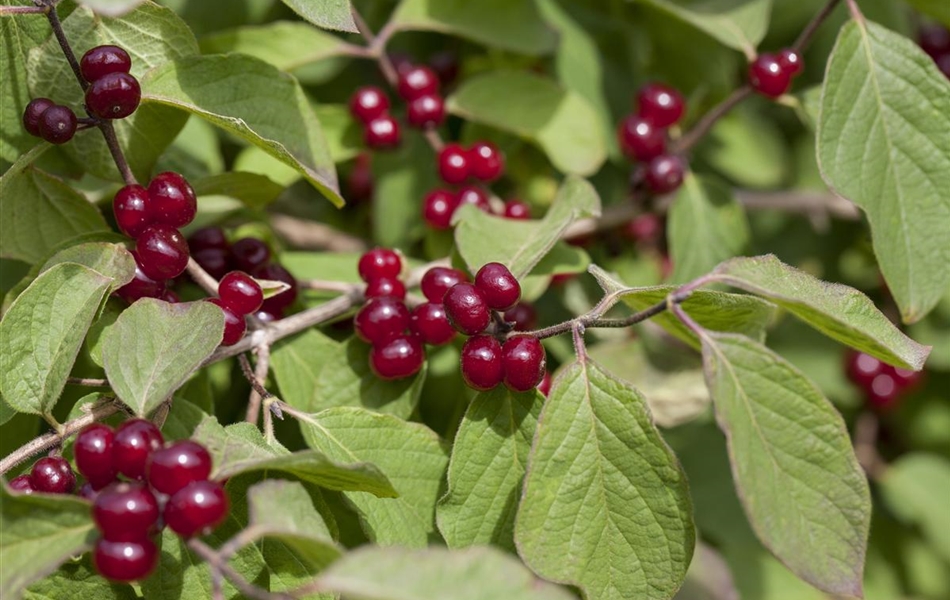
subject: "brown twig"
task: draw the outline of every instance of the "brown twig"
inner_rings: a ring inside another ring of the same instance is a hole
[[[292,246],[304,249],[318,249],[339,252],[363,252],[369,247],[362,239],[339,231],[325,224],[312,221],[307,221],[283,214],[271,212],[269,221],[273,229]]]
[[[811,41],[820,26],[830,15],[840,2],[840,0],[829,0],[822,10],[817,13],[801,32],[791,47],[791,49],[797,53],[801,53]]]
[[[751,86],[744,84],[733,92],[719,104],[706,113],[701,119],[674,144],[674,154],[684,154],[690,150],[709,132],[716,122],[753,93]]]
[[[89,378],[67,377],[67,384],[91,387],[107,387],[111,384],[105,379]]]
[[[529,332],[511,332],[508,336],[521,335],[530,335],[542,339],[551,337],[572,331],[575,327],[579,326],[583,329],[594,328],[623,328],[639,323],[663,312],[668,308],[668,304],[666,300],[624,318],[608,319],[602,318],[598,309],[570,320],[537,330]]]
[[[864,411],[858,415],[854,426],[853,445],[856,458],[869,477],[878,479],[888,466],[877,450],[877,442],[880,426],[878,418],[875,414],[869,411]]]
[[[257,360],[253,371],[245,354],[239,355],[239,360],[243,374],[250,384],[252,388],[246,412],[246,422],[257,424],[262,401],[274,396],[263,385],[269,372],[270,348],[266,343],[256,347]]]
[[[50,9],[45,6],[0,6],[0,17],[9,15],[36,14],[44,14]]]

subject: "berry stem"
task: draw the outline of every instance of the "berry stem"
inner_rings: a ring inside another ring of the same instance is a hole
[[[113,124],[108,121],[100,120],[98,126],[103,135],[111,155],[126,185],[134,185],[138,183],[122,151],[116,136]]]
[[[89,378],[67,377],[67,384],[91,387],[107,387],[111,384],[105,379]]]
[[[50,9],[45,6],[0,6],[0,17],[19,14],[44,14]]]
[[[188,548],[208,564],[214,574],[215,571],[231,582],[243,596],[255,600],[294,600],[290,594],[268,592],[251,584],[229,565],[226,559],[215,550],[198,539],[193,538],[187,541]]]
[[[47,9],[46,15],[52,30],[60,46],[82,89],[85,90],[89,85],[82,76],[79,63],[66,37],[54,2],[47,0],[42,0],[42,3]]]
[[[274,397],[264,386],[263,382],[267,377],[269,370],[270,348],[268,344],[264,343],[256,348],[257,360],[253,370],[245,353],[238,356],[242,372],[252,388],[246,413],[246,421],[250,423],[257,423],[262,401]]]
[[[877,450],[877,445],[880,427],[880,423],[877,416],[873,412],[865,411],[858,415],[854,425],[853,442],[856,458],[861,466],[870,477],[876,479],[880,477],[888,466]]]
[[[580,326],[584,329],[591,328],[623,328],[639,323],[663,312],[670,306],[666,299],[654,305],[624,318],[614,318],[608,319],[600,318],[600,311],[596,308],[590,312],[570,320],[530,332],[517,332],[516,335],[528,335],[543,339],[566,333],[573,330],[576,326]]]
[[[676,143],[674,147],[674,153],[683,154],[687,152],[699,142],[711,129],[719,119],[726,115],[729,111],[748,97],[752,95],[753,91],[750,85],[744,84],[704,115],[696,125],[682,136]]]
[[[810,42],[820,26],[827,19],[837,6],[841,0],[829,0],[826,4],[813,18],[802,31],[791,47],[792,50],[800,54]]]
[[[189,259],[186,270],[189,275],[208,295],[214,297],[218,295],[218,283],[216,279],[209,274],[195,261],[193,257],[189,257]]]

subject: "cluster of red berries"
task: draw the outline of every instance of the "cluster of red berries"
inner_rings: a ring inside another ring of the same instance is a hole
[[[52,144],[63,144],[71,140],[77,130],[78,122],[76,115],[70,108],[54,103],[50,98],[34,98],[29,102],[23,113],[23,125],[27,132]]]
[[[849,380],[862,390],[869,404],[874,408],[883,410],[893,407],[907,391],[914,387],[920,380],[920,373],[891,366],[868,354],[851,351],[846,355],[846,373]]]
[[[619,145],[622,151],[630,160],[643,164],[642,180],[650,191],[656,194],[665,194],[676,190],[682,183],[686,167],[683,157],[667,153],[668,136],[667,129],[682,120],[685,110],[685,102],[679,91],[669,86],[654,82],[643,86],[639,91],[636,98],[636,112],[626,116],[619,124],[617,134]]]
[[[762,53],[749,65],[748,72],[749,83],[756,92],[769,98],[778,98],[787,92],[791,87],[792,79],[800,74],[804,67],[801,57],[798,53],[790,49],[784,49],[776,53]]]
[[[931,24],[922,27],[919,33],[918,38],[919,45],[936,63],[941,72],[950,80],[950,29],[937,24]]]

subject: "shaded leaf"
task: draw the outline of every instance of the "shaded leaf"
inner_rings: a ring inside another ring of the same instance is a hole
[[[903,456],[889,466],[879,481],[884,500],[889,509],[905,521],[917,525],[924,536],[945,561],[950,561],[950,538],[945,534],[950,528],[950,514],[947,510],[947,498],[950,498],[950,462],[941,456],[919,453],[911,453]]]
[[[252,210],[261,210],[275,200],[285,188],[263,175],[237,171],[230,172],[213,175],[193,181],[192,186],[197,196],[212,195],[219,195],[231,197],[239,200]]]
[[[772,5],[772,0],[719,0],[703,1],[639,0],[671,14],[703,31],[727,46],[739,50],[751,56],[755,54],[755,48],[767,32]]]
[[[137,6],[144,3],[147,0],[78,0],[78,3],[86,6],[99,14],[114,17],[121,16],[133,9]]]
[[[50,37],[50,26],[44,18],[26,17],[0,17],[0,94],[4,100],[0,104],[0,158],[11,163],[18,161],[26,152],[40,143],[38,139],[32,136],[23,128],[22,119],[23,111],[33,97],[29,90],[27,62],[29,52]],[[23,5],[19,0],[0,0],[0,6]]]
[[[279,21],[256,26],[244,26],[233,29],[212,33],[201,38],[199,42],[202,52],[206,54],[237,52],[252,56],[270,64],[283,71],[292,72],[302,67],[341,54],[347,45],[341,38],[321,31],[305,23],[290,21]]]
[[[25,592],[23,596],[24,600],[134,600],[138,598],[131,586],[117,583],[111,583],[93,570],[91,560],[87,558],[78,563],[66,563],[51,574],[31,585]]]
[[[307,21],[318,27],[354,33],[359,32],[354,22],[350,0],[326,0],[316,3],[306,0],[280,0]]]

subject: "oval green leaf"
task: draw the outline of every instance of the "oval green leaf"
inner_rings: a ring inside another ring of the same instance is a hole
[[[768,29],[772,5],[772,0],[716,0],[707,2],[674,0],[638,0],[644,3],[649,4],[682,20],[705,32],[726,46],[739,50],[750,56],[754,56],[756,47],[764,37]]]

